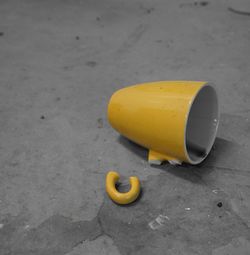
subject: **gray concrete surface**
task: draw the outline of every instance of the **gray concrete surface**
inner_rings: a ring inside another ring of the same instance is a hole
[[[0,7],[0,200],[0,255],[36,255],[124,254],[211,254],[215,255],[250,254],[250,57],[250,17],[234,13],[229,10],[227,1],[163,1],[77,0],[13,1],[1,0]],[[157,167],[149,166],[146,160],[147,151],[119,136],[108,124],[106,118],[106,107],[109,98],[114,91],[127,85],[156,80],[181,80],[208,80],[216,84],[220,99],[221,121],[217,139],[211,154],[203,164],[194,167],[185,165],[176,168],[167,164]],[[119,171],[124,177],[125,184],[122,188],[126,189],[127,177],[135,173],[142,180],[143,192],[139,200],[130,206],[118,206],[111,202],[105,194],[105,173],[111,169]]]

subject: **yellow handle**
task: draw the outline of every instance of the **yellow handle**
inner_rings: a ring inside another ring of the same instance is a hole
[[[127,204],[131,203],[136,200],[140,192],[140,182],[138,178],[138,177],[133,176],[129,178],[130,182],[131,188],[128,192],[122,193],[118,191],[117,190],[115,186],[116,182],[118,181],[120,177],[118,173],[114,171],[109,171],[106,177],[106,190],[110,198],[115,202],[119,204]]]

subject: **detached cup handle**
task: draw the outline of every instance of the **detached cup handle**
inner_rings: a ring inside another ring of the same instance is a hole
[[[111,199],[118,204],[127,204],[131,203],[137,199],[140,193],[140,182],[137,176],[131,176],[129,179],[131,188],[130,189],[128,192],[122,193],[117,190],[115,186],[120,177],[118,173],[114,171],[109,171],[106,177],[106,191]]]

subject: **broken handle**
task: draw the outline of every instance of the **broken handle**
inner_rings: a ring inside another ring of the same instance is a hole
[[[114,171],[109,171],[106,177],[106,190],[110,198],[115,202],[119,204],[127,204],[131,203],[136,200],[140,193],[140,182],[138,178],[138,177],[133,176],[129,178],[131,187],[129,191],[124,193],[117,191],[116,186],[115,186],[120,177],[118,173]]]

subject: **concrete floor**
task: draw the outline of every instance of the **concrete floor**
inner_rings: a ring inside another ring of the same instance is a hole
[[[0,0],[0,164],[0,255],[27,255],[134,254],[190,254],[215,255],[250,254],[250,63],[250,17],[229,12],[227,0],[200,2],[180,0],[164,1],[74,0],[34,1]],[[166,164],[154,168],[147,163],[147,151],[119,136],[108,124],[106,118],[106,108],[109,98],[114,91],[127,85],[156,80],[182,80],[209,80],[215,84],[219,94],[221,110],[221,121],[217,139],[211,154],[203,164],[194,167],[185,165],[177,167]],[[142,180],[143,192],[139,200],[130,206],[119,206],[111,202],[105,193],[105,175],[110,168],[119,171],[127,183],[129,175],[136,174]],[[162,225],[156,222],[160,218]]]

